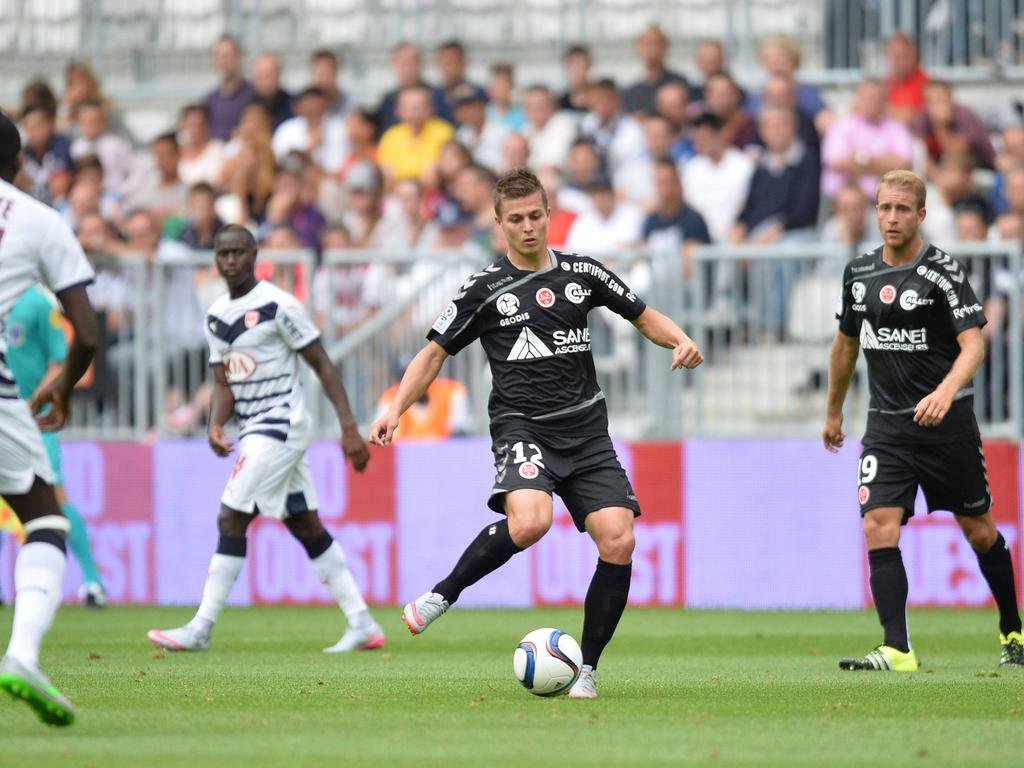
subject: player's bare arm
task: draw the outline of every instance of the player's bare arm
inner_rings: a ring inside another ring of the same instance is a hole
[[[843,414],[843,407],[848,389],[855,371],[860,345],[858,338],[837,331],[830,353],[829,366],[829,383],[825,423],[823,431],[823,439],[826,449],[835,454],[844,443],[845,435],[842,430]]]
[[[224,426],[234,414],[234,397],[227,380],[223,364],[216,364],[212,366],[213,378],[213,390],[211,398],[208,434],[208,441],[211,448],[218,457],[225,457],[230,455],[234,447],[233,442],[225,436]]]
[[[316,374],[322,385],[325,394],[332,404],[337,415],[342,432],[341,446],[345,455],[357,472],[362,472],[367,466],[369,459],[368,448],[359,431],[358,426],[352,413],[346,391],[337,370],[330,360],[320,341],[315,341],[300,352],[303,358]]]
[[[440,371],[449,354],[435,341],[430,341],[417,354],[410,363],[403,376],[392,405],[386,413],[372,424],[370,434],[370,443],[380,446],[387,446],[391,444],[394,433],[398,426],[400,418],[411,405],[421,399]]]
[[[84,285],[78,285],[61,292],[57,296],[62,306],[64,314],[72,324],[75,333],[70,347],[65,365],[59,375],[45,384],[35,393],[30,404],[33,413],[38,415],[48,404],[50,409],[38,419],[39,427],[45,431],[55,431],[63,428],[70,411],[70,396],[75,385],[85,373],[93,359],[98,342],[98,328],[95,315]]]
[[[694,369],[704,361],[702,354],[693,340],[670,318],[648,306],[633,323],[638,330],[653,343],[673,351],[672,371],[681,368]]]
[[[924,427],[932,427],[941,424],[951,407],[954,397],[970,383],[985,357],[985,344],[981,329],[973,326],[958,334],[957,339],[960,351],[950,371],[935,390],[920,400],[916,406],[914,414],[914,421]]]

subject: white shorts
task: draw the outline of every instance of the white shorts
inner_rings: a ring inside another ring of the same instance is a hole
[[[239,442],[239,454],[221,499],[222,504],[237,511],[249,514],[257,513],[280,520],[294,514],[317,509],[317,500],[310,470],[303,450],[287,447],[285,443],[263,435],[252,434],[243,437]]]
[[[18,495],[27,493],[31,488],[37,476],[50,485],[54,485],[54,477],[39,429],[26,402],[22,400],[0,398],[0,494]]]

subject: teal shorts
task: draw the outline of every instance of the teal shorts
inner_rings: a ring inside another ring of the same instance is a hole
[[[54,476],[54,486],[60,486],[63,484],[62,480],[61,461],[59,437],[58,433],[54,432],[42,432],[42,438]]]

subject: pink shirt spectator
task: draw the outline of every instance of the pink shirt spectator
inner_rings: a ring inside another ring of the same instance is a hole
[[[838,120],[827,131],[822,147],[822,156],[824,171],[822,175],[822,191],[826,195],[833,198],[847,180],[847,174],[831,170],[835,163],[859,155],[871,158],[887,155],[898,155],[904,157],[908,168],[913,160],[913,136],[905,125],[887,117],[883,117],[876,121],[870,121],[858,115],[854,114]],[[852,178],[870,199],[874,199],[879,176],[870,174],[861,174]]]

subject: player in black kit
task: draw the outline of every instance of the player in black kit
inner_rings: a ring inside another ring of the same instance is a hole
[[[585,600],[581,675],[568,694],[576,698],[597,698],[595,673],[599,657],[612,636],[626,604],[630,584],[634,517],[640,514],[639,505],[610,440],[604,396],[597,383],[587,320],[589,310],[603,305],[632,322],[645,337],[673,352],[671,368],[694,368],[704,361],[696,345],[672,320],[645,305],[617,276],[593,259],[547,248],[549,211],[546,193],[535,175],[524,169],[513,169],[497,181],[494,192],[495,215],[508,243],[508,253],[494,264],[468,278],[428,332],[428,342],[408,366],[390,410],[372,425],[370,441],[379,446],[389,445],[402,413],[421,397],[446,360],[479,337],[489,360],[493,378],[489,407],[496,475],[488,506],[506,518],[485,527],[460,558],[453,571],[432,589],[406,606],[403,617],[413,635],[421,633],[459,598],[461,592],[543,537],[552,523],[552,493],[560,494],[580,531],[589,533],[597,545],[600,558]]]
[[[871,588],[885,641],[863,657],[841,660],[840,668],[850,670],[916,671],[919,663],[910,643],[906,614],[908,581],[899,546],[900,529],[912,516],[918,486],[922,487],[929,511],[951,510],[974,551],[1000,611],[1001,666],[1024,666],[1024,649],[1011,554],[990,513],[991,499],[981,441],[974,412],[972,378],[985,357],[981,329],[987,321],[961,264],[921,238],[918,229],[926,214],[924,182],[911,171],[889,171],[879,182],[875,209],[884,245],[850,262],[845,268],[837,334],[831,350],[828,401],[823,437],[826,449],[834,453],[844,444],[842,408],[860,349],[864,350],[868,366],[870,405],[859,470],[859,499],[869,559]]]

